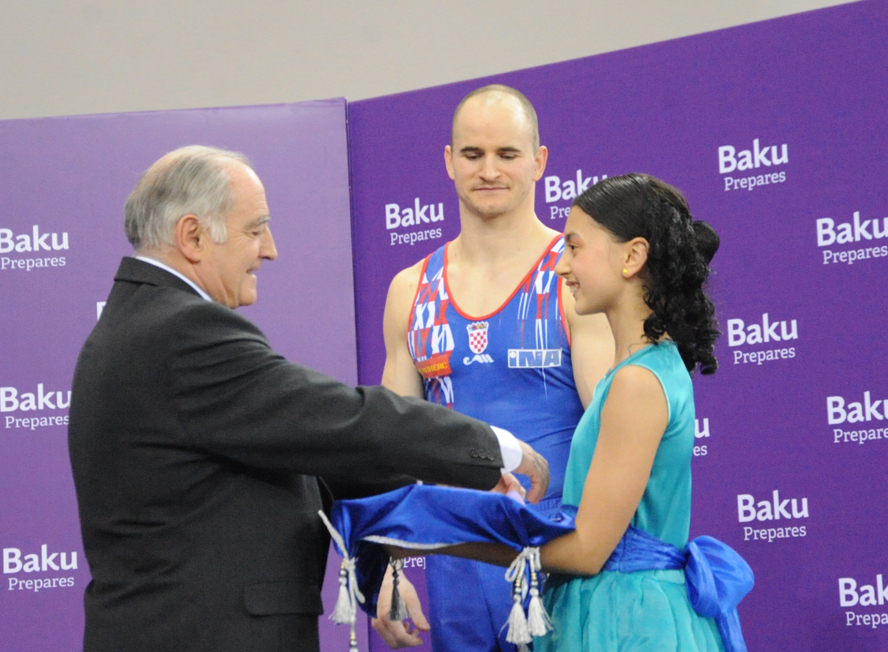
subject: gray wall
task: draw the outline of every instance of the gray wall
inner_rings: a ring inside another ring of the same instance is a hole
[[[0,119],[95,113],[292,102],[341,96],[356,100],[556,62],[844,3],[826,0],[510,0],[432,2],[428,0],[355,1],[244,0],[4,0],[0,15]]]

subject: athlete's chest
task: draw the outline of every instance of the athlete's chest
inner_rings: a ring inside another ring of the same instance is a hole
[[[484,370],[489,372],[522,369],[549,369],[561,367],[569,349],[559,310],[557,299],[538,307],[530,297],[515,297],[497,312],[482,319],[475,319],[459,313],[451,305],[447,309],[445,318],[450,327],[453,340],[451,363],[452,372],[456,378],[471,369],[474,374]]]
[[[427,259],[414,303],[408,335],[408,347],[419,371],[425,379],[452,375],[460,368],[478,365],[493,368],[548,368],[561,366],[568,344],[564,326],[559,279],[554,269],[560,247],[560,241],[553,244],[531,269],[516,282],[508,275],[499,277],[498,290],[491,293],[479,283],[469,283],[465,275],[466,268],[448,264],[443,247]],[[461,283],[464,293],[457,297],[453,282]],[[468,309],[463,298],[478,299]]]
[[[447,285],[451,305],[456,307],[463,315],[476,317],[482,319],[500,312],[505,309],[514,295],[519,292],[528,281],[528,267],[508,270],[485,270],[449,262],[444,273],[444,281]]]

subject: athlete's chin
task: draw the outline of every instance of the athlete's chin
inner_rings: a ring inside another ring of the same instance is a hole
[[[474,204],[472,212],[477,216],[483,219],[492,219],[509,212],[509,207],[498,204],[492,205],[480,205]]]
[[[507,212],[511,209],[513,202],[502,196],[497,197],[480,195],[476,192],[471,192],[464,194],[460,194],[460,200],[461,208],[470,214],[482,218],[492,218]]]

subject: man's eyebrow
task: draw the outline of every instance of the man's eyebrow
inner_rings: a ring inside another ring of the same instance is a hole
[[[271,217],[270,215],[265,215],[245,225],[243,228],[246,231],[256,229],[264,225],[270,221]]]
[[[482,147],[472,146],[465,146],[459,150],[461,154],[472,153],[483,153]],[[505,146],[496,149],[497,153],[520,153],[521,149],[517,147],[513,146]]]

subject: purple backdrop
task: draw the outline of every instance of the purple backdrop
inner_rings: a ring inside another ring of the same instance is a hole
[[[753,565],[758,583],[740,609],[750,650],[888,650],[888,555],[883,544],[888,518],[879,496],[888,448],[888,392],[881,360],[887,347],[881,325],[888,308],[888,192],[885,187],[888,158],[888,2],[868,1],[520,72],[350,104],[349,118],[360,382],[378,383],[385,358],[381,326],[386,289],[392,276],[458,234],[458,202],[442,161],[453,109],[464,94],[486,83],[501,82],[523,90],[538,109],[542,140],[550,152],[545,178],[537,185],[537,215],[559,230],[578,186],[632,170],[652,173],[683,189],[696,216],[712,223],[723,237],[712,284],[723,334],[716,350],[722,365],[715,377],[696,379],[698,418],[692,534],[710,533],[733,545]],[[373,649],[387,649],[375,638]]]
[[[578,184],[633,170],[655,173],[684,190],[696,215],[713,223],[723,236],[713,284],[724,334],[718,350],[723,367],[715,377],[697,380],[698,425],[693,530],[718,535],[741,551],[757,572],[758,585],[740,608],[750,650],[888,649],[884,534],[888,518],[878,496],[888,440],[888,395],[879,363],[886,343],[877,327],[888,306],[882,284],[888,280],[888,193],[885,189],[888,2],[868,1],[562,64],[349,105],[350,153],[346,148],[344,102],[0,122],[0,322],[6,345],[0,351],[0,547],[3,551],[0,635],[4,651],[77,649],[82,631],[81,593],[88,581],[67,457],[64,424],[74,360],[108,291],[120,256],[130,253],[120,225],[123,201],[142,171],[164,152],[192,141],[239,149],[251,157],[267,188],[280,259],[260,271],[260,301],[244,312],[262,326],[279,352],[350,383],[356,382],[346,154],[351,155],[360,382],[378,383],[384,358],[380,318],[390,277],[458,233],[458,203],[442,163],[452,110],[465,92],[493,80],[522,88],[537,106],[551,161],[537,192],[537,215],[559,229]],[[343,650],[348,632],[322,625],[322,647]]]
[[[347,155],[345,103],[344,99],[277,106],[96,116],[0,122],[0,283],[4,306],[0,315],[4,344],[0,352],[0,493],[0,546],[3,550],[3,584],[0,588],[0,649],[31,652],[79,649],[83,628],[82,593],[90,578],[82,550],[64,426],[75,357],[97,318],[97,304],[107,297],[120,257],[132,253],[121,228],[123,203],[142,172],[163,153],[187,143],[209,144],[242,151],[250,157],[266,187],[279,259],[260,270],[258,304],[242,311],[263,328],[275,349],[293,361],[306,364],[353,385],[356,381]],[[322,621],[323,648],[331,650],[347,647],[348,632]],[[325,591],[325,605],[331,610],[339,559],[331,554],[332,582]]]

